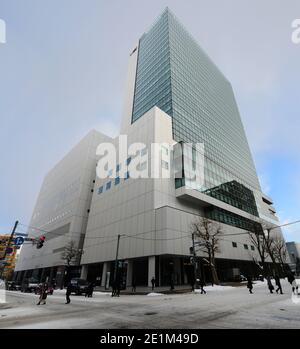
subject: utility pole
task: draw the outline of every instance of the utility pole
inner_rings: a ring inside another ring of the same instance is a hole
[[[6,255],[7,255],[7,251],[8,247],[10,247],[12,240],[13,240],[16,229],[19,223],[20,222],[16,221],[14,227],[12,231],[9,239],[7,244],[5,248],[4,255],[2,258],[3,262],[5,263]],[[3,276],[4,270],[5,268],[5,264],[4,264],[2,268],[1,275],[2,278]]]
[[[117,244],[116,257],[115,261],[114,276],[114,283],[116,284],[117,273],[118,265],[118,260],[119,244],[121,235],[120,234],[118,235]]]
[[[196,260],[196,256],[195,243],[195,238],[194,233],[192,233],[192,237],[193,253],[193,258],[194,272],[195,288],[198,289],[199,289],[198,276],[198,264]]]

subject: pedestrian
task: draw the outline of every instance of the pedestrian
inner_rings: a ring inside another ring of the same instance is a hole
[[[276,292],[277,294],[279,290],[281,295],[282,294],[283,294],[282,288],[279,276],[276,274],[275,277],[274,276],[276,286],[277,286]]]
[[[151,280],[152,287],[152,291],[154,291],[155,285],[155,279],[153,276]]]
[[[112,285],[112,292],[111,297],[117,296],[116,295],[117,293],[116,280],[113,280]]]
[[[69,304],[71,302],[70,297],[72,290],[72,286],[71,282],[69,282],[66,289],[66,303],[64,304]]]
[[[252,292],[253,288],[253,284],[251,276],[248,276],[247,279],[247,287],[249,291],[250,294],[254,293]]]
[[[191,283],[192,292],[194,292],[195,288],[195,278],[193,277],[192,276],[191,280],[190,284]]]
[[[173,277],[171,277],[170,284],[170,290],[173,291],[174,289],[174,282]]]
[[[204,294],[202,293],[206,294],[206,291],[204,289],[205,283],[203,278],[202,277],[199,281],[200,291],[201,289],[201,294]]]
[[[267,282],[270,293],[273,294],[274,287],[271,281],[271,279],[268,275],[267,280]]]
[[[120,280],[117,280],[116,291],[116,296],[119,297],[120,297],[121,284]]]
[[[89,298],[93,296],[94,287],[94,283],[92,282],[90,282],[87,288],[86,292],[85,297],[88,297]]]
[[[292,293],[298,295],[298,286],[296,280],[294,276],[295,275],[291,273],[291,274],[288,275],[288,280],[292,287]],[[296,294],[295,292],[296,290]]]
[[[134,277],[132,280],[132,292],[135,293],[136,291],[136,281]]]
[[[45,305],[46,304],[47,294],[48,287],[47,283],[43,283],[40,289],[39,303],[38,301],[37,305],[41,305],[41,304]]]

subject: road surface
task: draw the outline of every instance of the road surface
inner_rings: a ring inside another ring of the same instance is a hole
[[[218,289],[209,289],[206,295],[189,293],[183,294],[149,296],[143,295],[124,295],[119,298],[113,298],[108,294],[95,293],[94,298],[86,298],[82,296],[71,296],[72,304],[66,305],[63,291],[56,291],[53,296],[49,296],[46,305],[37,306],[37,296],[18,292],[7,292],[7,304],[0,304],[0,328],[27,329],[49,328],[54,329],[74,329],[78,328],[105,329],[109,328],[126,329],[147,328],[145,329],[166,328],[172,329],[181,328],[290,328],[300,328],[300,296],[292,301],[290,285],[285,280],[283,284],[284,294],[269,294],[266,284],[261,283],[254,285],[254,294],[250,295],[246,287],[226,287]]]

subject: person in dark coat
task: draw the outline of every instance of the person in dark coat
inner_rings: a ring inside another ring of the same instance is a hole
[[[43,283],[40,289],[40,293],[39,302],[38,301],[37,305],[44,304],[44,305],[46,304],[47,294],[48,287],[47,283]]]
[[[116,286],[116,296],[119,297],[120,295],[121,286],[121,282],[118,278]]]
[[[282,294],[283,294],[282,288],[279,276],[276,274],[274,278],[275,278],[275,283],[277,287],[276,292],[277,294],[279,290],[281,295]]]
[[[72,289],[72,285],[71,282],[69,282],[66,289],[66,303],[64,304],[69,304],[71,302],[70,297]]]
[[[250,294],[254,293],[252,292],[253,288],[253,284],[251,276],[248,276],[247,279],[247,287],[249,291]]]
[[[205,283],[203,278],[202,277],[199,281],[200,291],[201,289],[201,294],[204,294],[202,293],[206,294],[206,291],[204,289]]]
[[[174,289],[174,282],[173,277],[171,277],[170,284],[170,290],[173,291]]]
[[[94,289],[94,283],[92,282],[90,282],[87,288],[87,290],[85,296],[86,297],[90,298],[91,297],[92,297]]]
[[[193,277],[191,277],[190,284],[191,284],[192,292],[194,292],[195,288],[195,278]]]
[[[151,280],[152,288],[152,292],[154,290],[155,286],[155,279],[153,276]]]
[[[271,279],[268,275],[267,280],[267,282],[270,293],[273,294],[274,287],[272,283]]]
[[[136,291],[136,281],[134,277],[132,280],[132,292],[135,293]]]
[[[112,297],[116,296],[117,292],[117,285],[116,280],[113,280],[112,285],[112,292],[111,297]]]

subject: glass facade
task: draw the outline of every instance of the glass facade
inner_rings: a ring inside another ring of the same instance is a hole
[[[139,46],[135,88],[132,116],[133,123],[155,105],[172,117],[173,137],[176,142],[199,143],[204,143],[204,181],[201,191],[220,200],[257,216],[257,210],[253,191],[261,191],[255,168],[232,88],[230,83],[170,11],[167,8],[150,29],[140,38]],[[176,188],[186,184],[184,180],[176,179]]]

